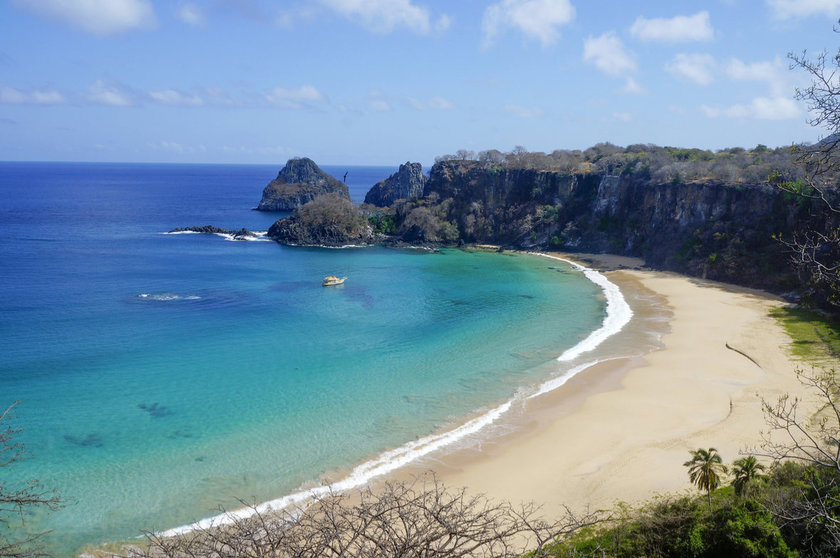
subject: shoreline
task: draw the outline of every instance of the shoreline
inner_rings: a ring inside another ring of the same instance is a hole
[[[374,456],[354,466],[322,475],[318,483],[308,483],[290,494],[261,503],[254,507],[231,510],[189,524],[158,531],[159,536],[178,536],[194,530],[227,525],[251,515],[302,504],[331,490],[350,491],[394,477],[439,454],[445,455],[471,445],[477,439],[496,438],[498,433],[492,431],[497,424],[509,422],[529,399],[554,391],[581,372],[603,360],[595,360],[567,368],[553,378],[531,386],[532,393],[523,393],[521,389],[509,399],[477,410],[443,429]],[[620,289],[595,269],[584,266],[563,255],[520,252],[521,255],[550,259],[564,263],[600,288],[606,301],[605,316],[600,327],[555,358],[559,366],[574,364],[577,358],[593,351],[625,328],[632,319],[633,314]]]
[[[766,430],[759,397],[774,400],[783,393],[799,394],[803,389],[793,374],[798,363],[784,350],[790,340],[768,310],[786,304],[779,298],[761,291],[640,268],[633,260],[588,254],[565,256],[600,270],[625,293],[641,287],[661,297],[673,315],[668,320],[671,329],[662,336],[662,347],[642,356],[606,360],[584,370],[562,387],[529,401],[512,433],[484,441],[478,451],[464,450],[441,455],[435,461],[402,473],[408,476],[432,469],[443,483],[513,503],[534,502],[550,515],[561,513],[566,504],[573,510],[608,508],[619,502],[638,504],[664,493],[684,493],[694,490],[682,464],[697,447],[716,447],[727,465],[742,455],[738,453],[758,444],[761,431]]]
[[[537,391],[479,411],[450,428],[369,459],[362,464],[322,477],[323,483],[257,506],[260,511],[296,504],[330,489],[349,490],[390,480],[404,480],[431,470],[446,484],[515,503],[533,500],[549,514],[560,513],[566,504],[573,510],[589,507],[608,507],[618,501],[637,503],[661,493],[691,490],[683,465],[690,448],[715,446],[729,464],[749,442],[756,443],[763,424],[755,391],[764,386],[767,398],[799,388],[790,360],[780,347],[790,341],[766,312],[784,302],[766,293],[642,268],[639,260],[611,256],[550,254],[581,271],[584,264],[618,286],[624,298],[633,300],[633,318],[623,328],[599,342],[630,336],[632,345],[647,334],[661,337],[660,349],[651,342],[645,355],[613,347],[603,359],[576,363],[562,375],[537,387]],[[176,536],[200,526],[224,524],[253,510],[235,510],[159,533]],[[664,321],[660,331],[635,331],[651,312],[654,320]],[[726,328],[725,340],[697,337],[697,330]],[[422,441],[434,447],[418,456],[407,456],[403,449]],[[697,364],[724,367],[712,377],[697,373]],[[453,443],[441,439],[461,428],[468,432]],[[764,326],[751,334],[744,329],[755,322]],[[365,479],[356,475],[386,465]],[[574,347],[581,345],[605,326],[601,327]],[[713,386],[699,389],[699,384],[712,382]],[[681,367],[681,361],[698,360]]]

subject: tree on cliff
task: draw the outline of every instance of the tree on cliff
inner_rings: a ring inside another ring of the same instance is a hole
[[[790,180],[777,176],[776,182],[779,187],[801,198],[819,200],[835,218],[831,224],[823,229],[811,228],[788,238],[781,239],[792,251],[795,264],[807,274],[813,286],[826,291],[824,297],[829,304],[840,308],[840,229],[835,224],[840,213],[837,184],[840,167],[840,83],[837,79],[837,73],[840,68],[840,50],[831,57],[824,51],[812,60],[805,52],[801,54],[789,54],[792,69],[804,70],[812,81],[808,87],[796,90],[796,99],[805,102],[811,115],[808,124],[825,129],[827,137],[814,145],[794,147],[794,151],[798,164],[804,171],[804,180]]]
[[[2,475],[2,469],[9,467],[24,458],[25,450],[23,444],[14,440],[20,429],[9,425],[13,409],[19,402],[15,402],[0,414],[0,558],[23,558],[48,556],[40,543],[44,533],[35,533],[19,534],[24,531],[26,516],[37,508],[45,507],[54,510],[60,507],[59,499],[55,491],[46,489],[36,481],[27,482],[22,486],[16,486],[8,481],[8,476]],[[18,534],[11,534],[13,528]]]

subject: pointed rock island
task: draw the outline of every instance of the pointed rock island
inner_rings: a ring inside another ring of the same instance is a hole
[[[292,211],[324,194],[335,194],[350,201],[349,190],[345,184],[323,171],[310,158],[293,158],[288,161],[276,178],[267,185],[263,191],[261,201],[256,209],[262,211]]]

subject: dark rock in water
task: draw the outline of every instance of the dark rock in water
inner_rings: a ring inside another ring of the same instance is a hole
[[[373,237],[372,227],[348,198],[333,193],[321,196],[295,211],[291,217],[278,220],[268,229],[268,237],[283,244],[333,246],[360,245],[371,244]]]
[[[245,228],[237,230],[228,229],[209,225],[203,226],[193,226],[176,228],[170,231],[170,233],[191,232],[205,234],[221,234],[233,236],[233,239],[242,240],[252,238],[257,238],[257,235]]]
[[[71,435],[65,435],[64,438],[67,442],[84,447],[95,447],[99,448],[104,446],[100,435],[96,433],[92,433],[83,438]]]
[[[331,193],[350,199],[349,191],[346,185],[320,169],[310,158],[295,158],[288,161],[275,180],[269,183],[264,189],[260,203],[256,209],[263,211],[291,211],[307,203],[324,194]]]
[[[365,203],[381,207],[388,207],[398,200],[416,200],[423,196],[426,179],[422,172],[422,167],[420,163],[413,163],[407,162],[400,166],[398,172],[374,185],[366,194]]]
[[[138,408],[139,408],[145,411],[154,418],[161,418],[173,414],[173,412],[168,408],[155,402],[150,405],[146,405],[145,403],[138,404]]]

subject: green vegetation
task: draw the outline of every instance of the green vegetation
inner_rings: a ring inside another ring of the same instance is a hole
[[[793,341],[790,346],[791,353],[800,359],[815,362],[821,362],[828,358],[836,358],[840,353],[840,323],[825,314],[803,308],[786,306],[773,309],[770,314],[779,321]]]

